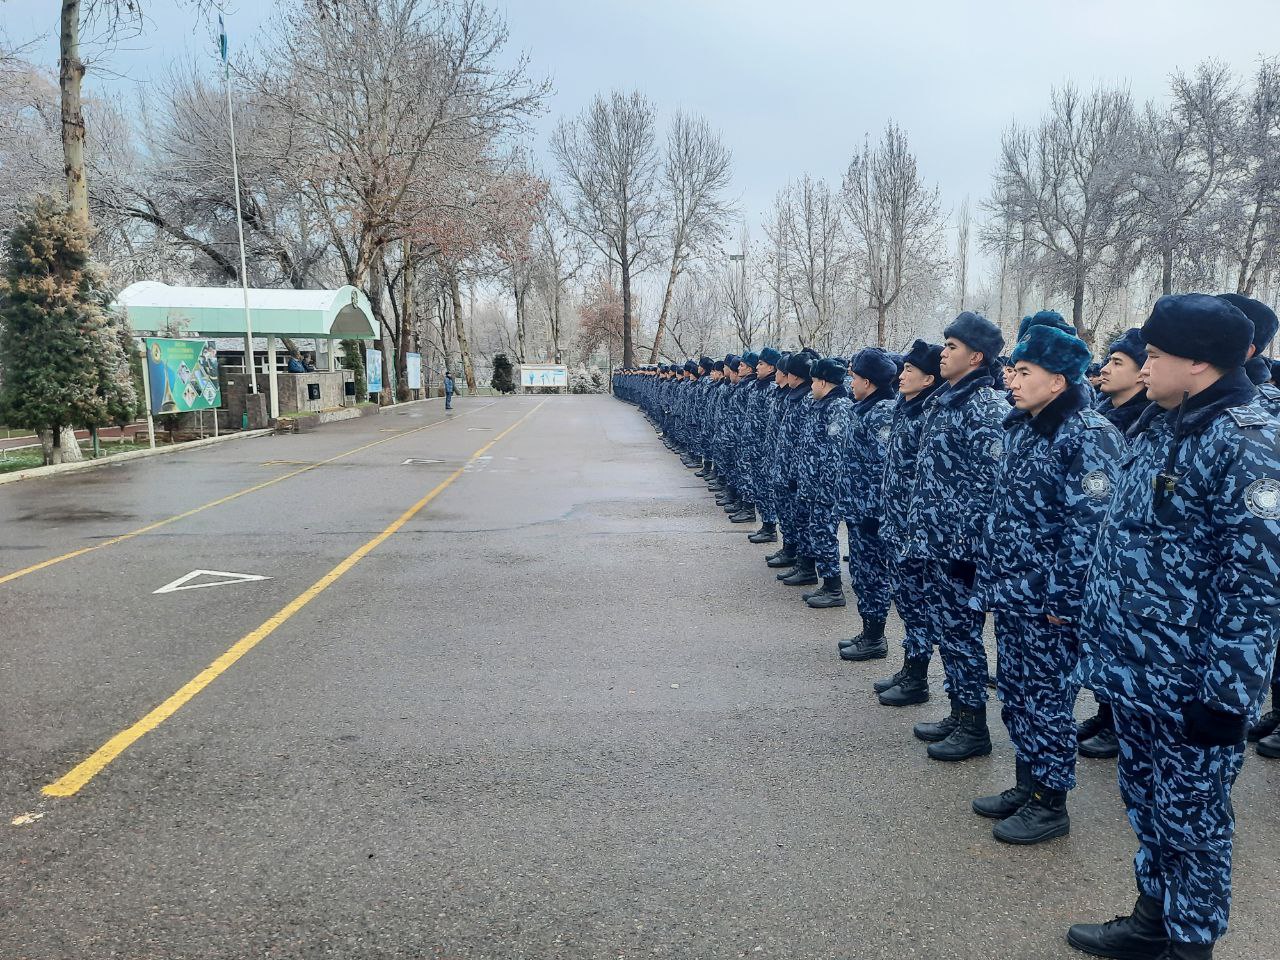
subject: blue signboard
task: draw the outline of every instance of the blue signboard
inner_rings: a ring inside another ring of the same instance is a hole
[[[370,394],[380,393],[383,389],[383,358],[380,350],[372,349],[366,349],[366,371],[367,389]]]

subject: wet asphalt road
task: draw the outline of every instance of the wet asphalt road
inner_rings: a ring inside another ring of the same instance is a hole
[[[834,640],[858,631],[852,611],[810,611],[763,568],[767,548],[750,546],[634,410],[605,396],[462,400],[446,422],[438,403],[420,404],[305,435],[250,440],[52,479],[0,486],[0,577],[78,549],[98,548],[0,584],[0,958],[936,958],[1070,958],[1061,936],[1070,921],[1109,918],[1132,904],[1131,839],[1109,763],[1084,762],[1070,838],[1030,850],[1002,847],[967,807],[973,795],[1004,787],[1013,761],[993,703],[994,756],[952,767],[927,760],[909,725],[944,712],[940,702],[899,711],[877,706],[869,684],[897,663],[841,664]],[[1235,793],[1239,824],[1233,930],[1217,952],[1222,960],[1269,960],[1280,955],[1280,765],[1250,757]],[[45,798],[40,791],[265,623],[459,468],[463,472],[420,512],[70,798]],[[256,575],[268,580],[155,595],[153,591],[197,568]],[[112,538],[264,484],[269,484],[120,542]],[[537,410],[477,460],[470,456],[537,406]]]

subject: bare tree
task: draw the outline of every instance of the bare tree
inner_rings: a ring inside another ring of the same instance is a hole
[[[669,269],[649,362],[656,363],[661,347],[675,285],[689,262],[698,256],[717,248],[726,230],[731,208],[723,196],[731,181],[731,161],[730,152],[704,118],[677,113],[668,134],[663,179],[669,223]]]
[[[1159,265],[1162,294],[1173,293],[1175,267],[1197,259],[1202,262],[1211,245],[1214,226],[1202,216],[1211,207],[1230,172],[1230,151],[1239,108],[1235,83],[1226,65],[1207,60],[1189,77],[1177,70],[1172,79],[1172,101],[1168,106],[1148,103],[1140,120],[1136,183],[1141,210],[1142,254]],[[1210,270],[1204,267],[1190,280],[1201,283],[1209,279]]]
[[[966,308],[966,302],[968,290],[970,250],[971,213],[967,194],[961,206],[958,218],[957,227],[956,283],[958,296],[958,311],[963,312]]]
[[[842,237],[843,223],[839,201],[825,182],[806,175],[789,185],[776,196],[773,216],[764,226],[773,248],[772,255],[777,274],[776,288],[795,315],[801,344],[821,348],[829,346],[838,298],[848,279],[851,256]]]
[[[888,314],[905,291],[926,283],[944,269],[945,256],[940,251],[945,228],[940,212],[937,188],[925,184],[901,128],[889,122],[880,143],[874,149],[868,141],[852,159],[842,185],[841,198],[857,264],[855,274],[876,320],[876,345],[887,346]]]
[[[740,234],[739,253],[731,255],[726,265],[718,271],[717,280],[721,302],[727,307],[734,324],[734,330],[740,347],[744,350],[759,342],[758,337],[766,325],[766,319],[760,308],[760,298],[755,282],[755,271],[749,262],[751,256],[749,235],[745,227]]]
[[[537,287],[547,307],[552,356],[555,363],[563,363],[564,329],[565,324],[564,303],[567,285],[575,279],[586,264],[587,254],[581,241],[581,235],[570,229],[561,197],[553,189],[549,189],[538,207],[535,235],[539,250],[539,267],[536,278]]]
[[[1053,92],[1049,114],[1034,130],[1014,126],[1004,134],[990,207],[1013,225],[1025,225],[1038,273],[1048,289],[1064,292],[1072,301],[1072,320],[1086,341],[1092,342],[1096,334],[1096,317],[1086,318],[1086,298],[1091,295],[1103,300],[1116,290],[1133,268],[1138,222],[1133,181],[1135,129],[1133,105],[1127,91],[1099,89],[1083,97],[1070,84]]]
[[[1253,296],[1260,280],[1280,262],[1280,61],[1273,58],[1262,61],[1254,76],[1252,88],[1245,99],[1239,127],[1233,139],[1231,186],[1216,216],[1222,227],[1220,242],[1237,293]]]
[[[551,149],[568,188],[570,222],[620,271],[622,310],[621,325],[622,361],[625,366],[634,366],[633,322],[633,283],[635,276],[649,266],[660,234],[663,213],[659,183],[660,165],[656,144],[654,109],[650,101],[637,92],[626,94],[614,91],[608,98],[597,96],[590,107],[575,120],[561,120],[551,138]]]

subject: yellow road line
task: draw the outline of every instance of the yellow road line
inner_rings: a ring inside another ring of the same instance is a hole
[[[75,794],[131,745],[165,721],[247,653],[343,576],[371,552],[397,532],[464,472],[466,464],[454,471],[377,535],[360,547],[261,625],[244,636],[190,681],[134,724],[113,736],[92,754],[63,776],[42,788],[42,794],[54,797],[69,797]],[[483,455],[500,440],[534,414],[547,401],[542,401],[478,450],[467,460],[468,464]]]
[[[398,432],[395,436],[385,437],[282,475],[129,532],[31,565],[8,574],[0,575],[0,585],[60,563],[134,538],[258,491],[381,444],[395,440],[454,421],[462,417],[492,407],[494,402],[446,420],[442,420]]]

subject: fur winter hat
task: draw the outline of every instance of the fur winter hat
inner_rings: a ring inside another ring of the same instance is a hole
[[[699,367],[697,363],[691,359],[686,361],[683,368],[685,372],[697,375],[699,371]]]
[[[1280,323],[1275,312],[1263,302],[1238,294],[1227,293],[1218,295],[1219,299],[1229,302],[1243,313],[1253,322],[1254,328],[1253,344],[1259,354],[1268,347],[1275,336]]]
[[[1016,345],[1010,358],[1014,364],[1023,361],[1039,366],[1051,373],[1064,375],[1069,383],[1078,383],[1084,375],[1091,361],[1091,355],[1087,346],[1082,340],[1055,327],[1044,325],[1034,325],[1028,331],[1027,336]]]
[[[1108,356],[1115,353],[1122,353],[1130,357],[1141,368],[1146,362],[1147,357],[1146,346],[1138,328],[1129,328],[1125,333],[1108,347]]]
[[[940,368],[941,346],[931,344],[922,339],[916,339],[904,357],[905,363],[909,363],[925,374],[936,378],[940,376]]]
[[[974,312],[966,311],[959,314],[944,330],[944,338],[952,338],[958,340],[972,350],[982,353],[989,364],[994,363],[1004,347],[1004,339],[998,327],[986,318]]]
[[[730,370],[736,372],[739,370],[740,362],[740,358],[734,354],[730,354],[725,357],[724,364]]]
[[[852,365],[853,373],[871,382],[878,388],[891,388],[899,373],[897,365],[885,351],[877,347],[862,349],[854,358]]]
[[[1077,332],[1074,326],[1055,310],[1042,310],[1031,316],[1024,317],[1020,324],[1017,340],[1021,341],[1032,327],[1038,325],[1043,325],[1056,328],[1070,335],[1075,336]]]
[[[777,368],[782,357],[781,353],[777,350],[771,347],[764,347],[759,354],[759,360]]]
[[[812,360],[806,353],[798,353],[791,356],[787,362],[786,372],[792,376],[805,381],[809,381],[811,377]]]
[[[846,366],[841,359],[832,357],[821,360],[812,366],[811,379],[819,380],[838,385],[843,384],[846,377]]]
[[[724,360],[714,360],[712,366],[712,370],[723,372],[725,365]]]
[[[755,352],[746,352],[741,356],[742,363],[753,369],[758,363],[760,359],[760,355]]]
[[[1149,318],[1141,329],[1141,335],[1147,345],[1176,356],[1209,363],[1218,368],[1231,369],[1243,367],[1254,338],[1254,324],[1236,305],[1221,297],[1194,294],[1166,295],[1158,299]]]
[[[705,371],[709,373],[713,368],[714,361],[709,357],[703,355],[698,362],[699,366]]]

